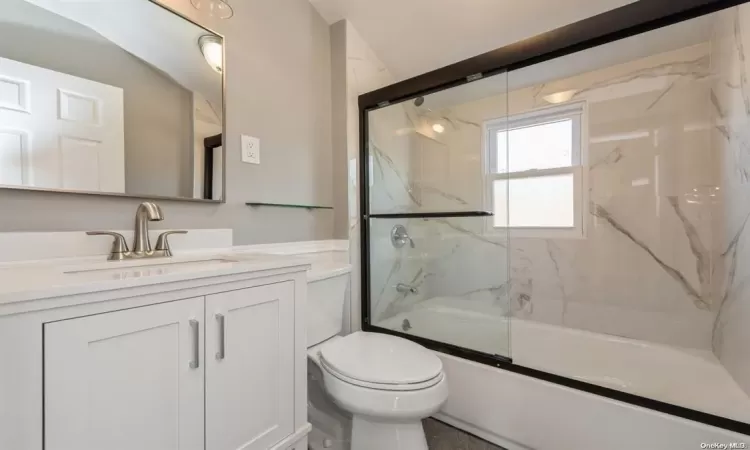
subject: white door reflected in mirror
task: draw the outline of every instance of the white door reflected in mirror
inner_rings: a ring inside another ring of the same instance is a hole
[[[224,125],[222,57],[225,39],[149,0],[108,1],[0,0],[0,29],[0,188],[25,188],[132,196],[140,198],[162,197],[223,201],[224,163],[222,140]]]
[[[8,185],[101,192],[125,193],[124,121],[123,116],[123,89],[37,66],[0,57],[0,122],[3,127],[0,133],[0,184]]]

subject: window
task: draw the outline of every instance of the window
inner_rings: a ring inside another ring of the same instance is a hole
[[[583,184],[585,154],[582,143],[582,119],[585,105],[578,103],[535,111],[528,113],[490,121],[484,124],[486,152],[486,205],[494,214],[489,226],[493,229],[513,229],[514,236],[531,237],[583,237],[584,198],[585,192]]]

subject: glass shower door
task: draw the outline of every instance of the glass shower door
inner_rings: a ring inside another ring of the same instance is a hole
[[[503,73],[448,90],[379,108],[368,113],[368,209],[363,218],[367,234],[368,323],[373,326],[495,356],[510,358],[508,233],[505,225],[507,198],[494,198],[493,182],[503,176],[491,176],[491,167],[498,154],[496,137],[486,125],[489,119],[496,124],[504,123],[507,115],[507,76]]]

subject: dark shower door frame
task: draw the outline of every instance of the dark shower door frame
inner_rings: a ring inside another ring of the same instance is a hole
[[[472,82],[484,78],[519,69],[695,18],[745,3],[750,0],[640,0],[633,3],[557,29],[424,74],[359,96],[360,168],[361,282],[362,326],[364,331],[390,334],[414,341],[434,350],[520,374],[694,421],[744,434],[750,435],[750,424],[633,394],[514,364],[511,358],[481,352],[376,326],[370,322],[369,218],[405,218],[460,217],[487,214],[483,212],[376,214],[370,214],[369,205],[368,113],[390,105]]]

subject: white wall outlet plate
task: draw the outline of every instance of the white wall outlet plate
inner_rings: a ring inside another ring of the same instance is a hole
[[[241,155],[242,162],[252,164],[260,164],[260,141],[258,138],[246,135],[241,135]]]

